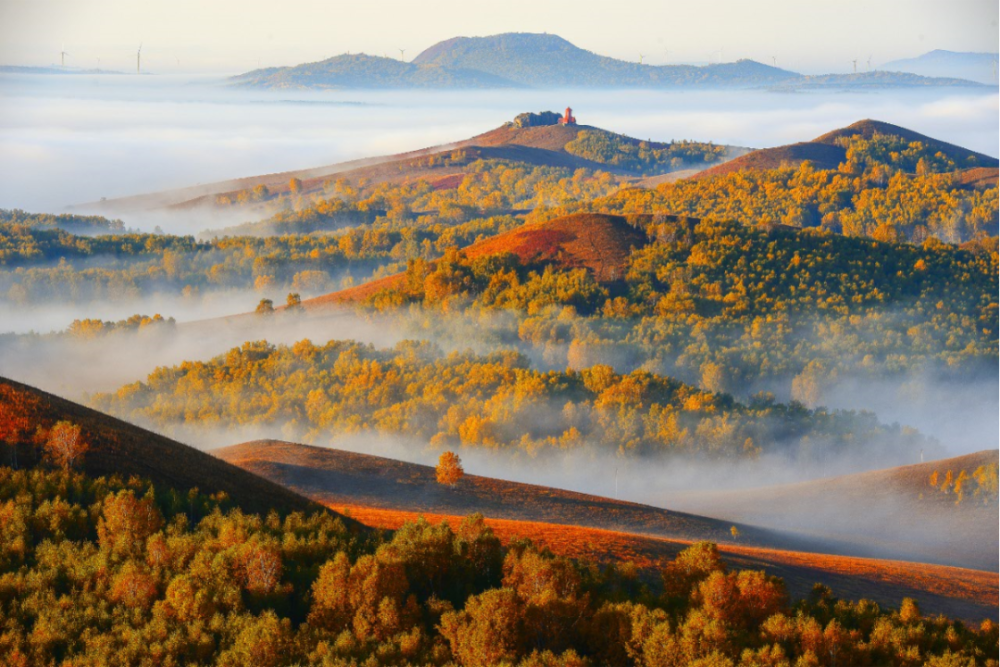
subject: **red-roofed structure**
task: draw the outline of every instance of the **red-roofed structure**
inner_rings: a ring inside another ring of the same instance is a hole
[[[558,123],[561,125],[576,125],[576,118],[572,114],[572,109],[568,106],[565,111],[565,115],[559,119]]]

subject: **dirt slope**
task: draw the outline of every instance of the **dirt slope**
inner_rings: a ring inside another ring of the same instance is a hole
[[[67,420],[79,425],[91,449],[84,457],[82,469],[92,476],[119,474],[125,478],[134,475],[150,479],[156,484],[184,490],[196,487],[204,493],[226,492],[233,501],[247,512],[266,514],[273,509],[283,512],[298,511],[316,511],[320,507],[301,495],[196,449],[59,397],[11,380],[0,378],[0,443],[10,437],[19,442],[18,455],[20,467],[37,464],[36,449],[29,442],[38,425],[49,429],[56,421]]]
[[[726,492],[667,494],[658,500],[684,510],[727,520],[745,522],[848,543],[871,555],[891,555],[916,560],[994,571],[998,570],[998,509],[996,500],[986,503],[968,496],[957,506],[955,494],[945,494],[929,486],[930,475],[937,470],[942,480],[949,469],[957,476],[964,468],[970,475],[980,465],[996,465],[998,458],[996,449],[965,456],[913,465],[793,484]]]

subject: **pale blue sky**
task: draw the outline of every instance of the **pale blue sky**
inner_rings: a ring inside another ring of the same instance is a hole
[[[317,60],[347,51],[399,57],[398,48],[405,48],[407,60],[435,42],[458,35],[473,36],[515,31],[556,33],[585,49],[625,59],[637,59],[640,51],[650,64],[711,61],[721,49],[725,61],[748,57],[801,71],[850,71],[849,60],[872,57],[873,65],[939,48],[966,51],[998,51],[998,3],[994,0],[707,0],[676,2],[661,0],[574,0],[301,0],[291,3],[251,0],[0,0],[0,64],[47,65],[58,62],[60,48],[66,48],[68,65],[122,69],[134,68],[136,47],[143,41],[143,61],[150,71],[209,71],[230,74],[261,66],[293,64]]]

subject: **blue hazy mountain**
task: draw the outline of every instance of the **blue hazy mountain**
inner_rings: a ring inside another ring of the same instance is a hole
[[[947,77],[965,79],[985,84],[997,84],[995,65],[998,59],[998,53],[958,52],[943,50],[935,50],[913,58],[896,60],[881,65],[879,69],[888,71],[907,72],[923,76],[936,77]]]

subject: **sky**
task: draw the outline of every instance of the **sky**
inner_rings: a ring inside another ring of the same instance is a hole
[[[154,72],[238,73],[261,66],[294,65],[348,52],[387,55],[409,59],[436,42],[456,36],[481,36],[507,32],[547,32],[560,35],[580,47],[609,56],[636,61],[642,52],[648,64],[701,63],[749,58],[806,73],[851,71],[851,60],[872,58],[873,66],[937,49],[997,52],[998,46],[998,3],[994,0],[707,0],[685,3],[662,0],[631,0],[617,4],[601,0],[339,0],[299,0],[293,3],[252,0],[0,0],[0,65],[58,65],[61,50],[67,52],[66,65],[131,71],[141,42],[144,68]]]

